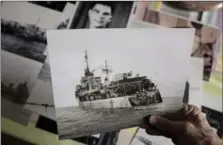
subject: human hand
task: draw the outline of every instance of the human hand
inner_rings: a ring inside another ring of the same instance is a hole
[[[188,105],[184,105],[182,109],[178,112],[174,114],[169,115],[165,117],[157,116],[152,116],[148,118],[147,119],[145,123],[142,127],[146,129],[147,134],[152,135],[161,135],[166,137],[171,138],[175,145],[222,145],[222,142],[215,132],[214,132],[204,116],[203,116],[201,112],[196,106]]]

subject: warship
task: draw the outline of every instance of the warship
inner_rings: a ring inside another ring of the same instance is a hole
[[[101,69],[104,74],[105,72],[105,76],[103,80],[101,76],[95,76],[94,73],[95,68],[91,71],[89,66],[88,59],[88,55],[86,49],[85,51],[85,57],[86,67],[84,71],[84,76],[82,76],[80,80],[80,84],[76,85],[76,88],[75,95],[80,105],[84,103],[89,102],[93,103],[99,101],[107,100],[111,100],[114,98],[128,98],[127,100],[131,106],[129,107],[143,106],[162,103],[162,98],[159,91],[156,86],[151,80],[146,77],[148,76],[141,76],[137,74],[133,77],[132,71],[124,73],[115,74],[113,79],[109,80],[109,75],[112,71],[112,70],[108,68],[107,62],[105,59],[105,66]]]

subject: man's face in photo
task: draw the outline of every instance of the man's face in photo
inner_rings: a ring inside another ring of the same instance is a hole
[[[89,15],[90,23],[90,28],[104,28],[111,22],[112,16],[112,10],[110,6],[109,8],[109,6],[98,3],[99,4],[95,4],[93,8],[89,10],[88,15]]]

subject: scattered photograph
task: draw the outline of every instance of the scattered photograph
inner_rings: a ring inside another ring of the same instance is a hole
[[[25,105],[33,87],[36,81],[36,79],[40,70],[42,66],[42,64],[36,61],[30,60],[24,57],[7,52],[8,51],[1,50],[1,106],[3,111],[1,113],[3,117],[10,118],[10,119],[15,121],[20,124],[27,125],[31,114],[31,112],[23,107]],[[12,71],[12,70],[16,70],[17,71]]]
[[[34,25],[26,24],[22,24],[18,22],[14,21],[10,21],[2,19],[1,20],[1,49],[18,55],[34,60],[38,61],[42,63],[46,60],[46,56],[43,54],[46,48],[46,41],[45,30],[42,29]]]
[[[51,76],[49,64],[49,62],[47,58],[41,69],[40,73],[39,73],[34,87],[33,88],[31,93],[30,94],[25,106],[26,109],[31,110],[37,113],[41,114],[41,115],[53,120],[56,120],[55,113],[55,107],[54,103],[52,87]]]
[[[42,64],[36,61],[27,59],[27,58],[19,56],[20,55],[15,55],[12,53],[2,50],[1,51],[1,89],[2,97],[11,101],[17,104],[19,104],[24,105],[27,100],[32,89],[37,79],[37,77],[42,66]],[[12,71],[12,70],[16,70],[17,71]]]
[[[174,28],[195,28],[196,30],[194,44],[191,54],[192,57],[196,57],[203,58],[204,60],[204,71],[203,80],[208,81],[209,81],[210,75],[213,68],[217,60],[216,56],[216,52],[219,51],[220,45],[219,38],[220,34],[220,30],[219,28],[203,24],[198,22],[185,19],[179,16],[173,15],[166,13],[154,10],[148,9],[146,9],[144,13],[144,17],[136,17],[135,19],[139,21],[147,22],[148,23],[153,24],[152,27],[161,26],[169,27]]]
[[[95,134],[102,132],[109,132],[139,125],[141,118],[152,113],[160,113],[169,112],[181,107],[185,86],[187,80],[188,70],[190,59],[190,51],[188,48],[192,47],[194,34],[194,29],[163,29],[139,29],[141,30],[132,29],[106,29],[102,31],[99,29],[86,29],[59,31],[47,31],[48,36],[47,39],[53,90],[56,113],[56,117],[58,125],[58,130],[60,138],[71,138]],[[181,43],[172,43],[176,41]],[[148,69],[142,66],[148,66]],[[124,42],[122,38],[126,38]],[[181,72],[177,71],[181,68]],[[61,47],[66,45],[68,47]],[[170,66],[167,68],[163,66]]]
[[[47,64],[44,64],[47,58],[46,39],[45,33],[47,29],[63,29],[68,26],[70,19],[76,10],[76,6],[70,3],[64,8],[65,13],[39,6],[29,2],[3,2],[1,6],[1,12],[2,16],[1,21],[1,59],[1,75],[2,105],[3,110],[2,116],[9,118],[19,123],[27,125],[30,117],[31,111],[39,109],[39,111],[50,112],[55,119],[55,111],[52,94],[52,88],[51,83],[48,83],[45,67],[47,70]],[[33,99],[34,94],[33,93],[39,94],[40,91],[44,93],[39,95],[34,95],[38,98],[43,100],[39,102],[34,102],[39,99]],[[52,98],[43,97],[44,94],[50,94]],[[45,79],[47,84],[38,81]],[[41,89],[49,89],[47,93]],[[26,109],[27,104],[30,108]],[[33,100],[30,101],[30,96]],[[31,10],[33,13],[29,14]]]
[[[52,86],[50,69],[49,62],[47,58],[45,62],[43,65],[39,74],[38,75],[37,80],[35,86],[29,96],[29,98],[26,103],[25,108],[28,108],[26,109],[31,110],[40,114],[51,119],[55,120],[55,109],[53,97]],[[67,25],[62,25],[66,23],[61,23],[58,27],[58,29],[63,29],[67,28]],[[45,52],[46,55],[47,51],[47,49]]]
[[[130,15],[132,8],[134,2],[132,1],[127,2],[121,1],[88,1],[84,2],[80,2],[78,7],[74,18],[71,24],[71,28],[73,29],[88,28],[125,28],[127,25]]]
[[[25,106],[26,109],[30,110],[48,118],[54,120],[56,120],[55,113],[55,108],[53,96],[52,85],[51,77],[50,68],[48,57],[47,57],[37,77],[37,79],[31,93],[30,94]]]
[[[55,107],[53,97],[52,87],[52,83],[50,82],[45,82],[41,80],[37,80],[34,87],[33,87],[32,91],[29,96],[29,98],[28,98],[25,106],[23,106],[27,109],[40,114],[51,119],[55,120]]]

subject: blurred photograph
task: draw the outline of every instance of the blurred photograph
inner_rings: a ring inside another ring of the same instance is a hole
[[[130,15],[132,8],[133,2],[112,1],[98,1],[92,2],[94,1],[89,1],[87,2],[80,2],[78,7],[74,18],[72,23],[71,24],[71,28],[74,29],[78,29],[83,28],[87,29],[102,28],[125,28],[127,25]]]
[[[55,114],[52,93],[48,95],[50,93],[44,93],[47,88],[48,92],[52,92],[51,82],[44,86],[44,81],[39,83],[39,74],[41,79],[47,80],[51,78],[46,75],[47,69],[47,64],[44,65],[47,57],[47,53],[46,30],[51,29],[63,29],[68,26],[68,24],[76,8],[75,3],[70,3],[66,2],[62,11],[58,11],[57,6],[53,4],[47,5],[42,4],[38,5],[31,2],[5,2],[7,1],[1,3],[1,49],[1,76],[2,110],[2,116],[13,120],[19,123],[26,125],[29,120],[31,111],[33,111],[42,114],[43,112],[46,117],[47,115],[46,111],[51,112],[51,119]],[[37,92],[34,90],[38,90],[37,95],[32,94]],[[38,85],[42,85],[41,91]],[[29,14],[31,10],[33,14]],[[36,85],[38,89],[34,89]],[[29,104],[29,108],[25,107]],[[34,95],[36,98],[32,99]],[[44,92],[41,95],[40,92]],[[31,96],[32,100],[29,100]],[[50,104],[48,100],[51,100]],[[38,102],[41,98],[42,100]]]
[[[52,85],[50,69],[49,62],[48,58],[47,58],[42,67],[39,73],[34,86],[31,93],[30,94],[25,106],[26,109],[32,110],[39,113],[44,116],[53,120],[56,120],[55,115],[55,108],[53,96]]]
[[[22,24],[18,22],[14,21],[9,21],[2,19],[1,20],[1,45],[1,49],[9,52],[18,55],[43,63],[45,60],[46,56],[43,54],[46,48],[46,41],[45,30],[37,26],[29,24]]]
[[[204,60],[204,65],[203,80],[208,81],[209,81],[210,76],[213,69],[215,69],[213,64],[217,63],[216,52],[219,51],[220,45],[219,41],[220,31],[221,30],[216,27],[212,27],[198,22],[185,19],[181,17],[166,13],[157,11],[156,10],[146,9],[144,15],[144,17],[136,17],[135,20],[140,21],[148,23],[148,26],[144,23],[143,26],[146,27],[161,27],[180,28],[194,28],[196,29],[195,36],[194,45],[191,51],[191,55],[192,57],[196,57],[203,58]],[[134,25],[133,21],[131,25]],[[139,24],[140,26],[140,22],[136,22]]]

